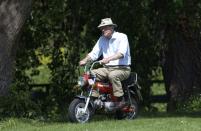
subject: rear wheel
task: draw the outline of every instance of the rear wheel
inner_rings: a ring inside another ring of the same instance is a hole
[[[116,118],[120,120],[121,119],[130,119],[128,120],[135,119],[137,117],[138,113],[138,108],[139,108],[137,103],[135,99],[133,98],[131,98],[131,102],[132,102],[130,106],[126,106],[122,109],[121,110],[117,110],[115,116],[116,114]]]
[[[89,121],[89,120],[91,116],[91,112],[89,106],[87,108],[85,112],[84,113],[84,109],[86,102],[82,99],[74,99],[71,103],[69,107],[69,109],[68,113],[69,119],[71,122],[84,123],[88,121]]]

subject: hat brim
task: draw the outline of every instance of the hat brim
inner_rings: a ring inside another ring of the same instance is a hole
[[[117,27],[117,24],[105,24],[101,25],[97,26],[99,27],[96,27],[100,29],[101,27],[108,26],[112,26]]]

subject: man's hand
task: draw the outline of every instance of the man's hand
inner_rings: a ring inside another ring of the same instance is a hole
[[[87,62],[85,60],[81,60],[79,63],[80,66],[82,66],[86,64]]]
[[[79,62],[79,65],[82,66],[86,64],[87,62],[92,60],[88,54],[86,57]]]
[[[109,61],[109,58],[105,58],[101,60],[100,59],[100,63],[105,64],[109,63],[110,59]]]

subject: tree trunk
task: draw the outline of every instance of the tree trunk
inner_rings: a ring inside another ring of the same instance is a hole
[[[5,95],[8,93],[8,88],[12,81],[13,75],[13,69],[16,52],[16,50],[18,46],[17,41],[20,35],[20,31],[21,31],[27,17],[30,12],[31,6],[31,0],[0,0],[0,21],[1,19],[0,26],[0,96]]]
[[[168,103],[167,111],[175,111],[177,108],[177,104],[180,103],[184,102],[193,92],[196,88],[196,91],[200,90],[201,85],[200,80],[201,82],[201,52],[200,45],[198,39],[199,37],[196,33],[191,31],[189,26],[187,22],[187,19],[179,18],[179,21],[178,26],[174,26],[173,28],[168,28],[167,35],[167,36],[170,41],[167,42],[168,46],[168,50],[165,54],[165,63],[163,69],[164,76],[166,89],[167,89],[167,92],[170,97],[170,101]]]

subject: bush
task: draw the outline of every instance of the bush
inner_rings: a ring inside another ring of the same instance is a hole
[[[201,108],[201,94],[196,94],[198,95],[191,96],[186,102],[179,104],[179,106],[178,111],[187,112],[200,112],[201,110],[200,106]]]

